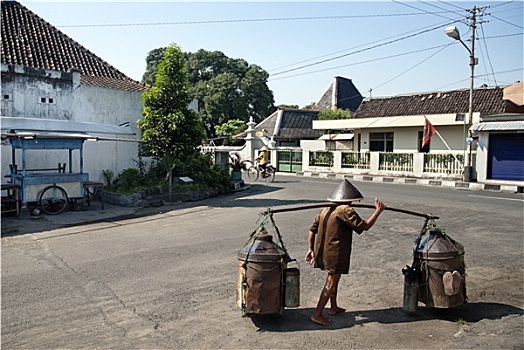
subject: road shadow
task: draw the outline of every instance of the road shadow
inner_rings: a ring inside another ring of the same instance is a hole
[[[452,322],[460,322],[475,323],[485,319],[495,320],[510,315],[524,315],[524,310],[514,306],[496,303],[470,303],[458,307],[442,309],[421,307],[414,313],[407,313],[399,307],[384,309],[357,311],[352,311],[329,317],[333,322],[328,326],[322,326],[310,321],[310,317],[314,310],[313,308],[295,309],[286,309],[282,314],[268,315],[250,315],[251,320],[259,331],[276,332],[290,332],[316,330],[332,330],[348,328],[369,323],[393,324],[408,323],[431,320],[442,320]],[[327,315],[327,308],[324,313]]]

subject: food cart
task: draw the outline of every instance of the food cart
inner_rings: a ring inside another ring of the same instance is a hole
[[[83,147],[86,140],[137,141],[94,136],[93,132],[79,132],[74,130],[91,130],[98,133],[103,133],[133,135],[129,130],[129,126],[115,126],[99,124],[23,118],[8,118],[2,117],[2,139],[7,141],[11,148],[11,162],[9,166],[9,188],[17,190],[18,199],[22,207],[26,207],[30,202],[32,207],[39,206],[42,211],[53,216],[60,213],[80,199],[83,207],[86,200],[89,204],[89,188],[94,187],[103,188],[103,184],[89,181],[89,174],[84,172],[84,151]],[[41,165],[44,158],[37,153],[49,151],[54,152],[54,159],[61,159],[52,166],[40,167],[32,167],[31,159]],[[31,123],[32,130],[23,124]],[[103,210],[103,199],[101,203]]]
[[[9,138],[12,149],[12,162],[10,166],[12,183],[20,187],[20,199],[23,207],[29,202],[36,202],[44,212],[51,215],[58,214],[65,210],[71,201],[84,198],[84,183],[89,181],[89,174],[83,172],[83,143],[88,136],[76,135],[67,137],[63,135],[40,135],[35,137],[19,134]],[[26,163],[27,153],[36,150],[69,150],[68,162],[60,164],[53,168],[30,168]],[[79,172],[73,172],[73,155],[74,151],[79,152]],[[16,152],[21,152],[21,167],[16,162]]]

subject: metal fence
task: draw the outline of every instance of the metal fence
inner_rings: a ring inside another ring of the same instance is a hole
[[[341,153],[341,168],[362,169],[370,169],[370,152],[345,152],[345,151]]]
[[[309,166],[311,166],[332,167],[334,163],[334,157],[333,152],[327,151],[315,151],[309,153]]]
[[[431,154],[429,153],[424,155],[424,172],[432,173],[449,174],[458,175],[462,174],[463,168],[464,158],[463,154],[453,154],[449,153],[441,154]]]
[[[383,152],[379,152],[379,170],[388,171],[392,171],[413,172],[413,167],[414,159],[413,153],[401,153]]]

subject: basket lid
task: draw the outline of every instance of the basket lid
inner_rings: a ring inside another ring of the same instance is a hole
[[[254,243],[250,240],[246,246],[240,250],[238,254],[238,258],[242,260],[248,259],[248,262],[273,262],[280,261],[286,255],[283,249],[277,244],[273,240],[271,234],[261,234],[256,237]]]

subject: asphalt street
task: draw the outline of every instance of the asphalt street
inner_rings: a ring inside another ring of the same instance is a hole
[[[349,310],[336,318],[330,327],[318,326],[309,321],[325,277],[323,273],[306,265],[303,260],[307,247],[307,230],[318,209],[312,209],[273,214],[291,256],[300,261],[300,308],[285,310],[282,315],[243,318],[237,307],[236,284],[238,269],[238,253],[259,223],[260,213],[270,208],[285,208],[324,202],[341,180],[278,176],[273,184],[253,183],[249,190],[198,202],[172,204],[161,207],[129,211],[118,216],[67,226],[50,223],[41,217],[39,228],[27,233],[13,231],[2,237],[2,349],[32,348],[198,349],[207,348],[301,348],[305,349],[364,348],[522,348],[524,344],[523,194],[362,182],[353,183],[365,197],[364,203],[371,204],[376,196],[390,206],[439,216],[437,223],[451,236],[465,246],[469,304],[453,309],[436,310],[422,306],[415,316],[402,313],[403,278],[400,270],[411,261],[413,241],[424,223],[423,218],[385,211],[373,228],[354,239],[351,272],[340,281],[339,303]],[[369,209],[360,209],[361,216],[370,215]],[[92,212],[103,212],[94,205]]]

